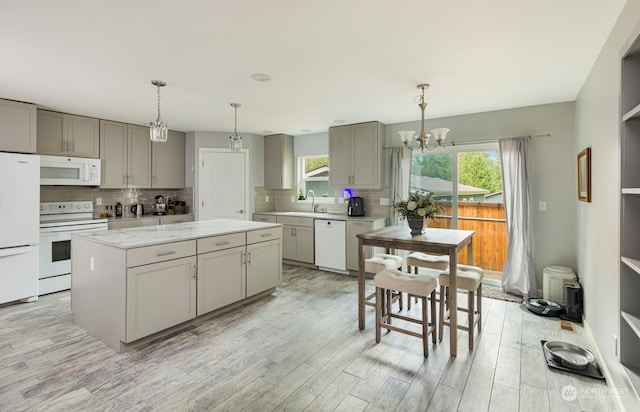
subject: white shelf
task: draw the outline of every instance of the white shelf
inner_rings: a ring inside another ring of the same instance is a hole
[[[622,190],[622,194],[640,195],[640,188],[623,188]]]
[[[640,388],[640,370],[637,368],[627,366],[623,365],[623,368],[630,382],[634,393],[637,399],[640,395],[637,391],[637,388]]]
[[[639,339],[640,337],[640,315],[627,312],[623,311],[621,311],[621,315],[637,336]]]
[[[622,256],[621,257],[621,261],[637,273],[640,274],[640,261]]]
[[[640,104],[636,106],[624,115],[623,114],[622,121],[624,122],[634,118],[640,118]]]

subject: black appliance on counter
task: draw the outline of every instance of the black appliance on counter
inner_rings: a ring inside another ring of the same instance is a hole
[[[364,216],[366,211],[364,204],[364,200],[360,197],[351,197],[348,202],[348,216]]]

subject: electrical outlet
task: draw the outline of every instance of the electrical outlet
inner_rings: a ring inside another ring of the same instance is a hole
[[[269,196],[265,196],[265,202],[268,203],[269,201]]]
[[[95,262],[94,257],[90,257],[90,266],[89,264],[90,268],[88,268],[92,271],[96,270],[95,269]]]
[[[291,202],[295,202],[295,199],[297,199],[293,196],[291,196]]]
[[[616,335],[614,333],[613,335],[614,351],[614,355],[617,356],[618,356],[618,339]]]
[[[96,205],[98,206],[102,205],[102,198],[96,198]]]
[[[380,205],[386,205],[388,206],[390,204],[389,199],[390,198],[380,198]]]
[[[539,201],[539,210],[542,211],[547,211],[547,202],[545,201]]]

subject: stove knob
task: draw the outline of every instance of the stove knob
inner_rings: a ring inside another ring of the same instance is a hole
[[[40,211],[45,211],[46,209],[46,205],[42,205],[41,203],[40,207]]]
[[[82,205],[78,203],[79,204],[74,205],[76,206],[76,209],[81,209],[82,207]]]

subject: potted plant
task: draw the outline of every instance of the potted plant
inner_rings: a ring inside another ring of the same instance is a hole
[[[408,199],[402,199],[393,203],[392,207],[395,213],[399,215],[401,220],[406,219],[411,229],[411,235],[417,235],[421,234],[426,226],[425,222],[426,218],[434,220],[437,213],[441,213],[443,209],[437,200],[433,198],[433,193],[424,194],[418,191],[409,193]]]

